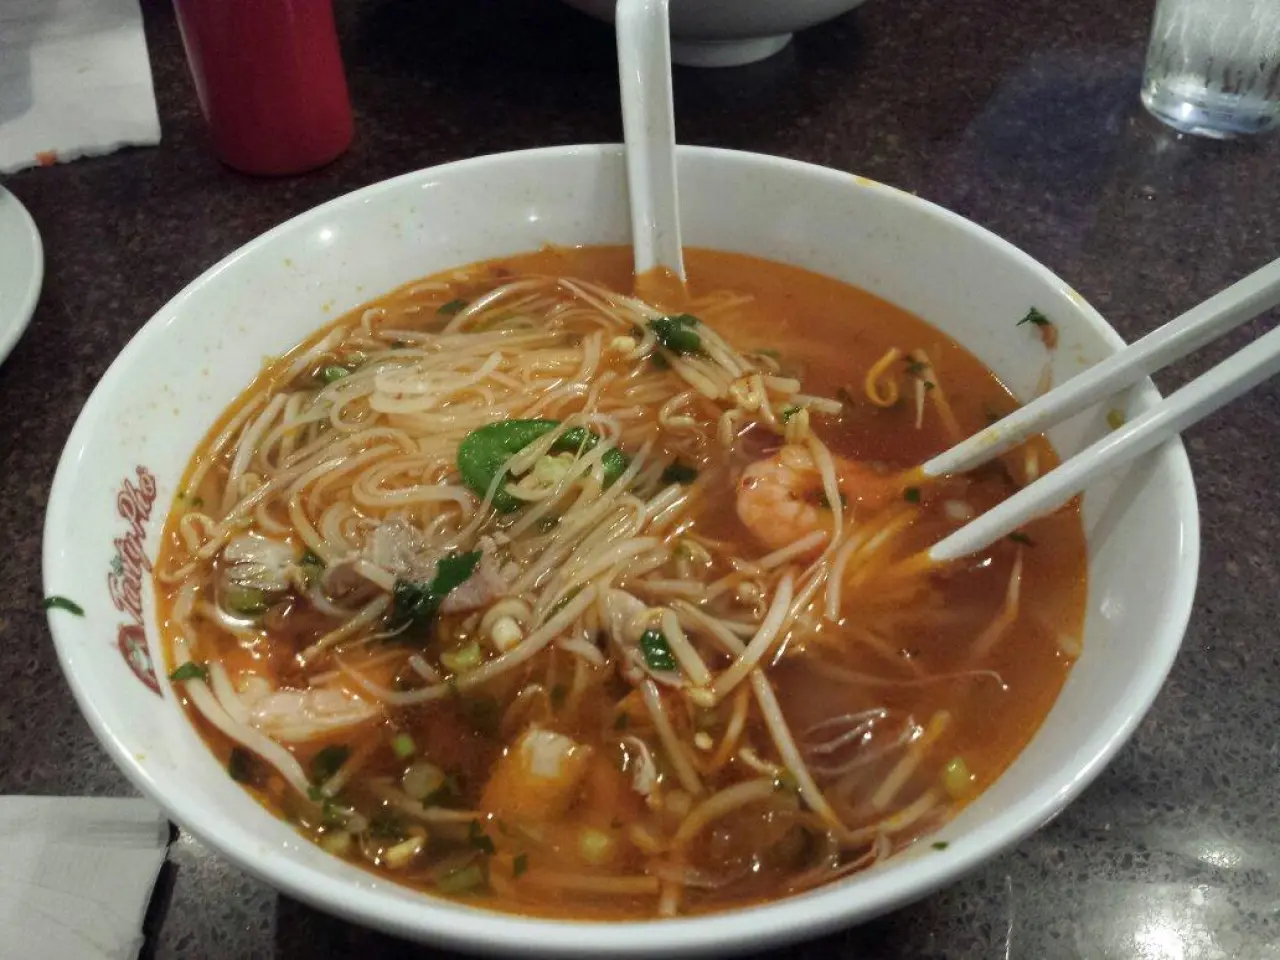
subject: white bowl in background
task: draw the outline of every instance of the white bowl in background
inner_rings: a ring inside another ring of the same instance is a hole
[[[162,671],[146,558],[155,556],[165,513],[196,443],[259,370],[263,357],[287,350],[329,319],[403,283],[453,266],[555,244],[626,243],[630,237],[623,152],[620,146],[573,146],[491,156],[412,173],[341,197],[276,228],[227,257],[189,285],[145,325],[100,381],[72,431],[56,473],[44,529],[45,594],[67,596],[85,608],[82,619],[55,609],[49,619],[62,668],[92,729],[130,779],[184,828],[252,874],[321,909],[417,940],[495,951],[556,956],[650,956],[757,949],[855,923],[922,896],[976,867],[1053,817],[1097,775],[1147,711],[1175,657],[1191,607],[1198,562],[1198,519],[1192,477],[1180,443],[1168,444],[1084,499],[1090,578],[1084,651],[1042,728],[1007,773],[940,833],[950,844],[940,852],[923,843],[865,873],[788,900],[714,915],[643,923],[583,923],[496,914],[417,893],[333,858],[266,812],[229,778],[186,719]],[[678,153],[684,235],[690,245],[749,253],[815,270],[861,286],[921,316],[968,347],[1023,399],[1034,391],[1044,356],[1036,338],[1014,336],[1012,322],[1033,304],[1054,318],[1061,334],[1054,361],[1057,382],[1120,347],[1121,339],[1064,282],[1017,249],[956,215],[892,188],[833,170],[757,155],[681,146]],[[1053,433],[1060,451],[1069,454],[1107,429],[1101,412],[1080,416]],[[1149,384],[1135,400],[1140,408],[1157,396]]]
[[[834,18],[859,6],[865,0],[670,0],[670,21],[673,61],[681,65],[701,67],[725,67],[742,65],[764,59],[782,50],[795,32]],[[569,5],[602,20],[612,22],[616,0],[563,0]]]

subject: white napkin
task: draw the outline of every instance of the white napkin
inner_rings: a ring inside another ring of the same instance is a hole
[[[145,800],[0,796],[0,954],[34,960],[135,960],[143,941],[142,926],[150,896],[169,841],[169,824],[156,807]],[[17,954],[3,953],[16,947]]]
[[[110,152],[123,146],[157,144],[161,136],[138,0],[0,0],[0,172]]]

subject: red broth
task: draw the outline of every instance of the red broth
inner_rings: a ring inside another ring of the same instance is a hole
[[[501,355],[489,403],[521,413],[572,380],[599,347],[586,388],[547,407],[563,418],[590,401],[623,427],[617,449],[667,467],[634,499],[658,506],[660,487],[684,484],[683,512],[589,589],[641,597],[647,631],[629,641],[594,601],[548,644],[510,670],[503,659],[583,594],[584,584],[554,586],[576,553],[519,590],[521,574],[575,516],[561,507],[502,546],[484,546],[506,565],[502,589],[470,609],[433,611],[430,621],[409,619],[405,583],[426,589],[402,570],[384,590],[347,573],[337,541],[377,559],[371,531],[408,540],[460,527],[437,502],[393,503],[376,499],[459,482],[451,463],[467,417],[499,419],[464,393],[432,407],[404,387],[429,392],[437,372],[404,374],[414,362],[446,364],[448,325],[488,292],[528,277],[575,277],[615,290],[632,289],[629,248],[553,249],[492,261],[408,285],[351,313],[263,372],[201,442],[166,528],[155,582],[161,618],[188,711],[213,752],[264,806],[334,854],[397,882],[499,911],[601,920],[706,913],[786,896],[854,872],[926,836],[994,781],[1036,733],[1078,653],[1086,591],[1085,539],[1075,503],[957,566],[895,581],[897,565],[1057,462],[1041,437],[967,478],[924,485],[904,472],[1016,406],[1008,391],[971,353],[923,321],[862,290],[803,270],[736,254],[688,250],[689,300],[677,308],[701,317],[675,326],[703,337],[697,350],[636,357],[646,325],[612,327],[541,280],[483,314],[487,336],[535,337]],[[661,611],[678,611],[693,654],[722,679],[736,656],[686,612],[701,610],[748,644],[786,577],[799,590],[821,545],[761,571],[771,536],[801,535],[833,514],[820,482],[757,516],[742,504],[759,464],[793,451],[787,477],[802,473],[805,430],[833,456],[849,537],[880,530],[884,544],[849,549],[836,617],[823,616],[824,584],[761,659],[757,674],[712,697],[680,658]],[[342,454],[349,460],[402,457],[369,482],[325,474],[289,497],[270,493],[228,525],[224,514],[329,429],[304,413],[365,376],[372,394],[336,407],[354,422],[403,430],[416,451],[377,452],[405,438],[375,433]],[[728,400],[708,400],[679,371],[687,359],[710,362],[713,330],[772,385],[801,399],[790,405],[773,393],[774,428],[734,413],[727,447],[718,437]],[[195,702],[198,683],[206,700],[230,697],[246,723],[280,743],[306,778],[305,793],[279,766],[216,728]],[[234,580],[252,567],[218,533],[275,541],[288,563],[288,586]],[[818,804],[784,757],[757,682],[769,690],[822,798]],[[301,425],[265,424],[258,451],[236,468],[234,451],[274,399]],[[533,610],[508,648],[492,622],[514,595]],[[480,522],[480,534],[512,532],[533,501]],[[896,403],[872,402],[867,373],[896,348],[876,389],[898,391]],[[588,453],[582,444],[544,456],[546,470],[562,472]],[[386,608],[330,646],[325,638],[382,599]],[[547,389],[504,393],[503,370]],[[331,524],[321,557],[307,545]],[[349,332],[316,353],[329,330]]]

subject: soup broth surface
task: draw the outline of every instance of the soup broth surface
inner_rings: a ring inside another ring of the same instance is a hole
[[[866,292],[805,270],[735,254],[688,249],[688,298],[650,308],[631,299],[630,248],[551,249],[469,266],[412,283],[349,313],[264,370],[202,440],[168,519],[154,583],[175,686],[208,747],[256,799],[334,855],[404,885],[508,912],[595,920],[699,914],[787,896],[861,870],[929,835],[993,782],[1037,731],[1078,653],[1086,593],[1084,534],[1075,503],[980,554],[941,569],[921,564],[921,551],[1057,463],[1041,437],[965,477],[925,482],[911,469],[1017,406],[1009,392],[973,355],[927,323]],[[1009,336],[1038,333],[1009,316]]]

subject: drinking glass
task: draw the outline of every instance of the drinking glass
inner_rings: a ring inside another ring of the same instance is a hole
[[[1220,139],[1264,132],[1280,126],[1280,0],[1158,0],[1148,53],[1141,96],[1145,107],[1160,120],[1181,131]]]

